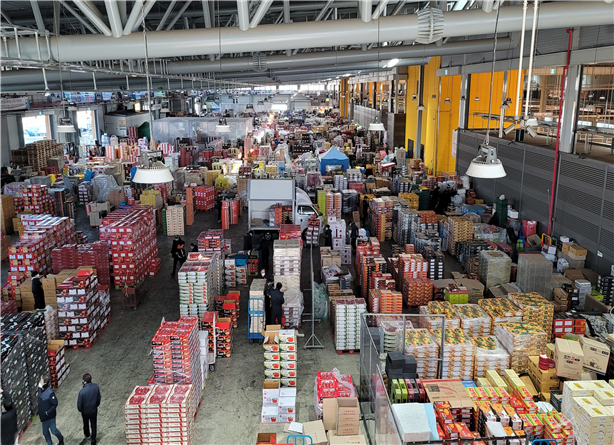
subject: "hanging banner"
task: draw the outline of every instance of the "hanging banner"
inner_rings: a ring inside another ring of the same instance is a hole
[[[453,130],[452,139],[451,156],[456,159],[457,157],[457,146],[458,132],[457,130]]]
[[[15,98],[0,98],[0,107],[1,111],[14,111],[25,110],[29,109],[29,99],[26,97],[19,97]]]

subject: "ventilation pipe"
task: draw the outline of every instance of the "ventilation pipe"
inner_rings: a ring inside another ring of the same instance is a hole
[[[371,21],[372,15],[372,0],[359,0],[358,2],[361,19],[363,22],[367,23]]]
[[[241,31],[247,31],[249,28],[249,4],[248,0],[237,0],[237,7],[239,27]]]
[[[202,29],[176,30],[148,33],[148,50],[151,58],[177,57],[220,53],[220,42],[222,54],[231,53],[285,50],[290,47],[298,48],[330,47],[332,41],[337,45],[354,45],[377,41],[379,27],[380,41],[415,41],[419,34],[418,18],[414,15],[380,17],[376,22],[365,23],[360,19],[337,20],[333,26],[325,22],[306,22],[272,25],[262,25],[244,32],[236,27],[216,29]],[[121,45],[101,35],[77,35],[50,38],[50,50],[54,59],[58,60],[58,46],[61,62],[70,61],[109,60],[139,58],[143,56],[143,36],[132,35],[121,37]],[[612,24],[612,7],[604,2],[550,2],[543,5],[540,10],[539,23],[540,29],[548,29]],[[484,20],[489,16],[480,9],[453,11],[443,13],[443,28],[440,38],[467,36],[468,30],[479,29],[482,34],[494,33],[494,24],[492,20]],[[498,29],[500,33],[518,32],[522,27],[522,7],[501,7]],[[19,44],[23,57],[27,59],[37,59],[37,52],[35,38],[19,38]],[[17,49],[14,39],[0,47],[2,58],[16,57]],[[43,60],[48,58],[47,49],[43,48]]]

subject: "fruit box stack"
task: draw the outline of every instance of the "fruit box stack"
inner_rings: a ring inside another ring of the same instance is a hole
[[[188,256],[187,260],[182,266],[178,273],[180,306],[182,311],[187,310],[183,306],[198,305],[206,311],[209,306],[218,293],[219,287],[219,280],[215,276],[218,269],[217,264],[220,261],[218,253],[210,255],[203,253],[190,252]]]
[[[135,205],[130,207],[113,211],[103,219],[103,224],[100,228],[100,240],[107,242],[111,250],[114,280],[115,286],[124,286],[135,287],[148,275],[151,261],[157,258],[158,254],[155,215],[153,209],[149,206]]]
[[[168,206],[166,209],[166,235],[170,236],[179,235],[185,235],[186,212],[186,208],[184,204],[177,204],[179,205]]]
[[[4,389],[10,391],[14,399],[24,392],[25,401],[29,406],[26,422],[33,416],[37,414],[38,408],[37,398],[39,393],[38,384],[42,376],[49,374],[49,367],[47,357],[47,342],[43,312],[29,313],[23,313],[3,315],[1,320],[2,330],[2,355],[3,359],[2,366],[2,385]],[[5,341],[10,343],[12,347],[17,348],[17,352],[24,356],[25,367],[20,369],[24,380],[12,373],[18,372],[21,365],[17,364],[17,369],[12,369],[12,363],[4,361],[5,353]],[[11,337],[17,337],[21,340],[12,342]],[[16,387],[10,384],[11,382],[20,384]],[[20,409],[19,404],[16,404],[18,413]]]
[[[66,360],[65,355],[64,340],[51,340],[47,346],[47,352],[52,388],[58,388],[70,372],[70,366]]]
[[[262,399],[263,401],[261,413],[261,423],[267,424],[280,423],[293,423],[296,419],[296,388],[280,387],[280,380],[270,379],[266,379],[263,384]]]
[[[192,408],[195,412],[198,406],[204,385],[200,360],[200,343],[198,331],[199,321],[196,316],[181,317],[178,321],[164,321],[152,339],[152,353],[154,369],[152,381],[157,384],[186,384],[193,385],[196,396]]]
[[[347,299],[336,299],[333,303],[335,324],[334,328],[335,336],[335,347],[337,351],[360,350],[360,332],[361,314],[367,311],[365,299],[361,298],[349,298]]]
[[[22,192],[24,201],[24,210],[29,210],[36,214],[55,214],[55,199],[50,195],[46,185],[37,184],[33,184],[22,188]]]
[[[526,322],[503,322],[495,325],[494,333],[499,341],[508,352],[511,357],[510,369],[512,369],[517,373],[526,373],[528,370],[528,357],[541,354],[545,352],[547,342],[549,338],[541,326],[534,323]]]
[[[215,187],[208,185],[202,185],[204,186],[195,187],[194,190],[195,210],[203,210],[207,211],[213,209],[215,206]]]
[[[442,337],[442,333],[441,329],[434,329],[430,331],[433,338],[439,346],[444,348],[444,355],[440,373],[440,377],[444,379],[451,378],[459,378],[462,380],[472,380],[473,378],[475,349],[474,345],[460,328],[450,328],[446,327],[444,334],[444,345],[441,344]]]
[[[106,326],[110,318],[110,295],[107,288],[99,292],[98,287],[97,277],[87,270],[80,270],[77,276],[70,276],[56,286],[56,295],[58,308],[59,340],[65,340],[67,346],[80,346],[88,348],[94,344],[100,333]]]
[[[198,250],[207,252],[212,251],[218,251],[220,252],[224,250],[223,230],[219,229],[210,229],[200,233],[198,237]]]
[[[96,269],[99,284],[106,285],[110,285],[109,256],[109,248],[107,244],[100,241],[89,244],[67,244],[52,250],[53,268],[53,272],[56,274],[65,269],[74,269],[83,265],[89,265]]]
[[[342,375],[336,368],[331,371],[319,371],[315,379],[314,396],[314,406],[317,419],[323,419],[323,409],[324,399],[333,399],[341,397],[355,397],[355,393],[354,386],[351,375]]]
[[[16,411],[17,419],[17,427],[20,432],[25,429],[33,415],[30,404],[28,386],[28,377],[24,341],[21,335],[6,333],[3,332],[0,336],[1,342],[1,354],[2,358],[1,377],[3,390],[11,394]],[[4,319],[7,315],[5,314],[2,318]]]
[[[264,355],[264,374],[267,379],[277,381],[283,387],[297,387],[297,358],[296,331],[292,329],[281,329],[281,325],[267,325],[266,330],[262,332],[264,339],[263,343],[265,352]]]
[[[228,358],[231,357],[233,342],[233,331],[232,320],[229,318],[225,318],[219,317],[215,323],[216,353],[216,357],[224,357]]]
[[[137,386],[127,400],[125,406],[125,427],[127,444],[132,445],[143,444],[188,445],[192,443],[194,432],[194,418],[197,411],[194,407],[194,400],[199,399],[192,385],[188,384],[169,385],[163,384],[156,384],[145,386]]]

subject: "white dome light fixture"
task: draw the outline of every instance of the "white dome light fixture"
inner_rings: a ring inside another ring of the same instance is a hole
[[[482,144],[479,149],[477,157],[472,160],[466,174],[468,176],[476,178],[491,179],[501,178],[506,176],[505,170],[501,162],[497,157],[497,151],[494,147],[484,144]]]
[[[218,133],[230,133],[231,131],[230,127],[227,123],[227,122],[225,118],[220,118],[218,123],[215,128],[215,132]]]
[[[148,168],[141,166],[138,167],[134,177],[133,182],[140,184],[156,184],[172,182],[174,179],[168,167],[158,160],[153,166]]]

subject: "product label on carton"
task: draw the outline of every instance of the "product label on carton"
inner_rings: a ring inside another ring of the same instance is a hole
[[[275,406],[264,406],[262,407],[261,416],[261,423],[278,423],[279,419],[278,418],[279,414],[278,412],[278,408],[275,404]]]

